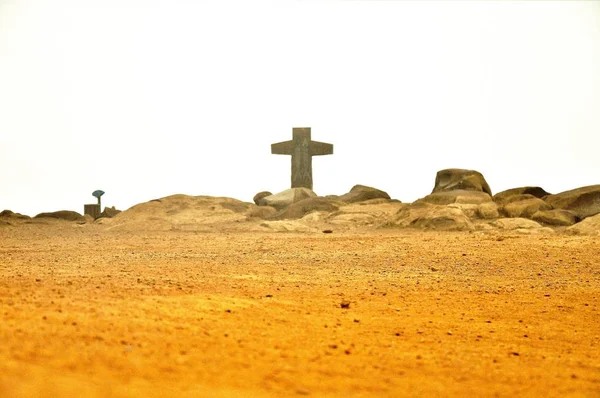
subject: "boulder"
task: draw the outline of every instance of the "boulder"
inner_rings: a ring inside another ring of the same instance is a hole
[[[375,188],[362,185],[355,185],[349,192],[339,197],[339,200],[350,203],[361,202],[368,200],[375,199],[390,199],[390,196],[385,192],[381,190]]]
[[[531,218],[535,221],[541,223],[556,226],[569,226],[575,224],[579,219],[571,212],[567,210],[559,209],[553,209],[551,210],[545,210],[539,211],[533,214]]]
[[[478,206],[478,216],[483,219],[495,219],[499,217],[499,213],[498,206],[496,203],[492,202],[485,202],[487,203],[483,203]]]
[[[272,217],[272,219],[282,220],[285,219],[299,219],[310,213],[318,211],[319,212],[326,212],[330,213],[336,211],[346,203],[326,198],[318,197],[314,197],[312,198],[307,198],[290,205]]]
[[[0,214],[0,218],[9,219],[19,219],[23,220],[30,219],[30,217],[26,215],[23,215],[19,213],[15,213],[9,210],[3,210]]]
[[[115,216],[120,213],[121,213],[121,210],[117,210],[114,206],[112,207],[105,207],[104,211],[100,214],[100,217],[111,218]]]
[[[51,218],[68,221],[73,221],[85,223],[86,221],[85,217],[78,213],[74,211],[63,210],[61,211],[41,213],[35,216],[34,218]]]
[[[587,186],[545,197],[544,200],[554,208],[568,210],[570,211],[582,220],[586,218],[600,213],[600,185],[593,185],[591,186]]]
[[[510,203],[502,207],[501,212],[510,218],[530,218],[535,213],[539,211],[543,211],[552,209],[552,206],[547,203],[544,200],[534,197],[527,199]]]
[[[444,191],[435,192],[427,196],[416,201],[415,203],[426,203],[440,205],[446,205],[454,203],[471,204],[479,204],[492,201],[492,199],[490,195],[486,193],[478,191],[463,190]]]
[[[506,204],[505,200],[510,197],[517,195],[531,195],[531,197],[542,198],[550,194],[541,187],[527,186],[523,187],[514,188],[499,192],[493,196],[493,200],[502,204]]]
[[[279,210],[284,208],[292,204],[300,201],[307,198],[316,197],[317,195],[311,190],[307,188],[292,188],[276,194],[265,197],[259,200],[259,205],[264,206],[271,206]]]
[[[260,200],[266,197],[273,195],[271,192],[267,191],[262,191],[258,193],[253,197],[253,200],[256,205],[260,205]]]
[[[485,192],[491,196],[492,192],[488,184],[483,176],[480,172],[474,170],[458,169],[446,169],[437,172],[434,189],[433,189],[432,193],[443,191],[464,190]]]
[[[590,216],[576,224],[567,228],[565,232],[576,235],[600,235],[600,214],[596,214],[598,215]]]
[[[543,227],[538,223],[534,221],[528,219],[522,218],[502,218],[504,219],[499,219],[493,222],[491,225],[503,230],[531,229]]]
[[[470,231],[475,229],[473,224],[461,209],[425,203],[415,203],[404,207],[399,210],[393,224],[397,226],[437,230],[454,231]]]

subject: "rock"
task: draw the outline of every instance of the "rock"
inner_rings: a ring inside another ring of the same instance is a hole
[[[567,228],[565,232],[576,235],[600,235],[600,214],[596,214],[598,215],[590,216],[576,224]]]
[[[61,210],[63,211],[40,213],[33,218],[52,218],[61,220],[81,222],[85,223],[87,219],[80,214],[74,211]]]
[[[266,221],[261,224],[261,226],[275,232],[318,232],[319,230],[313,227],[308,226],[304,222],[297,220],[283,220],[281,221]]]
[[[492,192],[488,184],[483,176],[480,172],[474,170],[458,169],[446,169],[437,172],[434,189],[433,189],[432,193],[443,191],[464,190],[485,192],[491,196]]]
[[[19,213],[15,213],[9,210],[3,210],[0,214],[0,218],[11,219],[17,219],[26,220],[31,218],[27,215],[23,215]]]
[[[317,196],[313,191],[307,188],[291,188],[282,192],[262,198],[258,203],[262,206],[271,206],[279,210],[284,208],[292,204],[300,201],[307,198],[311,198]]]
[[[378,189],[366,186],[360,185],[355,185],[349,192],[339,197],[340,200],[350,203],[362,202],[367,200],[376,199],[390,199],[390,196],[385,192]]]
[[[511,203],[516,202],[523,201],[529,199],[537,199],[536,197],[530,194],[516,194],[514,195],[508,196],[497,198],[499,199],[494,199],[496,203],[500,206],[504,206]]]
[[[534,197],[527,199],[510,203],[502,207],[501,212],[510,218],[530,218],[535,213],[539,211],[551,210],[552,206],[547,203],[544,200]]]
[[[292,204],[275,215],[271,218],[279,220],[288,219],[299,219],[312,212],[332,212],[337,210],[345,204],[342,202],[330,199],[317,197],[307,198]]]
[[[408,227],[452,231],[457,231],[474,230],[474,225],[464,213],[461,209],[425,203],[416,203],[406,206],[399,210],[394,225],[402,227]]]
[[[578,220],[577,216],[576,216],[571,212],[567,210],[559,209],[553,209],[551,210],[547,210],[539,211],[533,214],[531,218],[535,221],[540,223],[552,225],[557,226],[569,226],[575,224]]]
[[[120,213],[121,213],[121,210],[117,210],[114,206],[112,207],[105,207],[104,211],[100,214],[100,217],[111,218],[115,216]]]
[[[268,196],[272,196],[273,195],[271,192],[267,191],[262,191],[258,193],[253,197],[253,200],[256,205],[260,205],[260,200]]]
[[[426,196],[416,201],[415,203],[426,203],[440,205],[445,205],[454,203],[471,204],[479,204],[492,201],[491,195],[483,192],[466,190],[454,190],[452,191],[439,191]]]
[[[496,203],[492,202],[486,202],[488,203],[483,203],[479,205],[478,210],[478,216],[483,219],[495,219],[499,217],[498,205]]]
[[[539,228],[543,227],[538,223],[529,219],[521,218],[502,218],[504,219],[499,219],[495,221],[490,224],[500,229],[507,230],[528,229]]]
[[[581,219],[595,215],[600,213],[600,185],[593,185],[591,186],[587,186],[545,197],[545,201],[555,208],[560,209],[568,210]]]
[[[470,219],[474,219],[478,217],[478,211],[479,205],[475,204],[451,203],[453,204],[446,205],[451,208],[456,208],[462,210],[465,215]]]
[[[509,203],[504,201],[511,196],[520,195],[531,195],[531,197],[542,198],[550,194],[541,187],[527,186],[525,187],[521,187],[509,189],[498,193],[494,195],[493,200],[500,203],[504,204]]]

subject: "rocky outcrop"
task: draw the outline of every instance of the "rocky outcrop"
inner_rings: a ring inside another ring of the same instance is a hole
[[[399,210],[393,224],[400,227],[422,228],[425,229],[451,231],[470,231],[475,229],[474,225],[461,209],[425,203],[416,203],[411,205],[408,205]]]
[[[437,172],[434,189],[433,189],[432,193],[443,191],[463,190],[484,192],[491,196],[492,192],[488,184],[483,176],[480,172],[474,170],[458,169],[446,169]]]
[[[600,213],[600,185],[592,185],[563,192],[558,194],[545,197],[545,201],[553,207],[559,209],[569,210],[579,218],[583,219]]]
[[[528,229],[543,228],[540,224],[534,221],[528,219],[522,218],[503,218],[495,221],[491,225],[503,230],[507,230]]]
[[[267,191],[262,191],[258,193],[253,197],[253,200],[256,205],[260,205],[260,200],[266,197],[273,195],[271,192]]]
[[[533,214],[531,218],[535,221],[541,223],[554,226],[570,226],[576,223],[578,219],[573,213],[567,210],[559,209],[553,209],[549,210],[539,211]]]
[[[485,202],[487,203],[483,203],[478,206],[478,217],[486,220],[499,218],[498,217],[500,216],[498,206],[496,203],[492,202]]]
[[[303,217],[312,212],[325,212],[330,213],[336,211],[346,203],[326,198],[314,197],[312,198],[307,198],[292,204],[273,216],[273,219],[281,220],[286,219],[298,219]]]
[[[349,203],[361,202],[374,199],[390,199],[390,196],[385,192],[381,190],[375,188],[362,185],[355,185],[349,192],[339,197],[339,200]]]
[[[416,201],[416,203],[426,203],[440,205],[446,205],[454,203],[469,204],[479,204],[489,202],[493,199],[489,194],[479,191],[474,191],[464,190],[460,190],[446,191],[435,192],[427,196]]]
[[[528,186],[522,187],[514,188],[499,192],[493,196],[493,201],[504,204],[509,203],[507,200],[508,198],[513,197],[517,195],[531,195],[527,197],[542,198],[550,194],[541,187]]]
[[[78,213],[74,211],[63,210],[61,211],[41,213],[35,216],[34,218],[51,218],[61,220],[79,222],[85,223],[86,221],[85,217]]]
[[[121,213],[121,210],[117,210],[114,206],[112,207],[105,207],[104,211],[100,214],[100,217],[110,218],[114,217],[118,214]]]
[[[530,218],[535,213],[539,211],[543,211],[552,209],[552,206],[547,203],[543,200],[535,197],[531,197],[523,200],[517,201],[512,202],[505,205],[501,208],[501,213],[505,214],[508,218]]]
[[[566,231],[571,234],[578,235],[600,235],[600,214],[596,214],[598,215],[591,216],[576,224],[567,228]]]
[[[265,198],[260,199],[259,204],[262,206],[271,206],[277,209],[282,209],[292,204],[300,201],[304,199],[315,197],[317,196],[313,191],[307,188],[292,188],[276,194],[264,197]]]
[[[31,218],[27,215],[23,215],[19,213],[14,213],[13,211],[9,210],[3,210],[0,214],[0,218],[4,219],[23,220],[27,220]]]

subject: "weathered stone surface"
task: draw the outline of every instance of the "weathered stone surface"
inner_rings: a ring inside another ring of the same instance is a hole
[[[390,196],[385,192],[381,190],[372,187],[361,185],[355,185],[349,192],[339,197],[340,200],[350,203],[362,202],[367,200],[378,199],[385,199],[389,200]]]
[[[490,224],[500,229],[507,230],[526,229],[541,228],[542,226],[538,223],[534,221],[528,219],[522,218],[503,218],[495,221]]]
[[[121,210],[116,209],[114,206],[112,207],[105,207],[104,211],[100,214],[100,217],[110,218],[114,217],[118,214],[121,213]]]
[[[396,226],[429,229],[435,230],[458,231],[473,230],[475,229],[473,224],[461,209],[425,203],[416,203],[406,206],[399,210],[394,223]]]
[[[69,221],[86,222],[86,219],[80,214],[74,211],[61,210],[63,211],[40,213],[33,218],[52,218],[56,219]]]
[[[474,170],[458,169],[446,169],[437,172],[434,189],[433,189],[432,193],[443,191],[461,190],[485,192],[491,196],[492,192],[488,184],[483,176],[480,172]]]
[[[511,203],[516,202],[523,201],[529,199],[536,199],[536,197],[530,194],[516,194],[514,195],[506,196],[495,199],[494,199],[497,204],[501,207]]]
[[[576,224],[567,228],[565,232],[576,235],[600,235],[600,214],[596,214],[598,215],[590,216]]]
[[[314,197],[312,198],[307,198],[290,205],[274,216],[273,219],[283,220],[284,219],[299,219],[310,213],[318,211],[321,212],[332,212],[338,210],[340,206],[342,206],[346,203],[325,198]]]
[[[592,185],[567,191],[554,195],[547,196],[544,200],[555,208],[569,210],[581,219],[600,213],[600,185]]]
[[[258,193],[253,197],[253,200],[256,205],[260,205],[260,200],[266,197],[273,195],[271,192],[267,191],[262,191]]]
[[[312,190],[313,186],[312,169],[312,156],[316,156],[333,154],[333,145],[331,144],[314,141],[311,140],[311,128],[293,128],[293,139],[289,141],[272,144],[271,148],[272,154],[292,155],[292,165],[291,188],[307,188]]]
[[[316,197],[317,195],[311,190],[307,188],[292,188],[276,194],[262,198],[258,203],[262,206],[271,206],[277,209],[281,209],[295,203],[307,198]]]
[[[559,209],[553,209],[551,210],[539,211],[533,214],[531,218],[535,221],[540,223],[557,226],[569,226],[575,224],[578,220],[576,216],[571,212],[567,210]]]
[[[510,203],[502,207],[501,212],[510,218],[530,218],[535,213],[539,211],[549,210],[553,207],[547,203],[543,200],[535,197],[527,199]]]
[[[416,201],[415,203],[425,203],[441,205],[445,205],[453,203],[472,204],[479,204],[492,201],[492,199],[490,195],[484,192],[467,190],[457,190],[459,189],[451,191],[441,191],[433,193]]]
[[[493,202],[486,202],[488,203],[483,203],[479,205],[478,210],[478,216],[483,219],[495,219],[499,217],[500,216],[497,204]]]
[[[472,219],[478,218],[478,211],[479,205],[475,204],[451,203],[453,204],[446,205],[449,206],[447,207],[460,209],[468,218],[474,220]]]
[[[31,218],[27,215],[23,215],[19,213],[15,213],[10,210],[3,210],[0,214],[0,218],[11,219],[15,219],[26,220]]]
[[[493,200],[499,203],[504,204],[510,203],[505,200],[508,198],[517,195],[531,195],[531,197],[542,198],[550,194],[541,187],[528,186],[522,187],[514,188],[499,192],[493,196]]]

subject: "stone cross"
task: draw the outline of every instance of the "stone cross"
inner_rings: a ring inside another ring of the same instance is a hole
[[[291,155],[292,170],[291,181],[291,187],[294,188],[304,187],[312,190],[313,186],[312,171],[312,156],[326,155],[333,154],[333,144],[311,141],[311,128],[293,128],[293,140],[272,144],[271,149],[272,154],[276,154]]]

